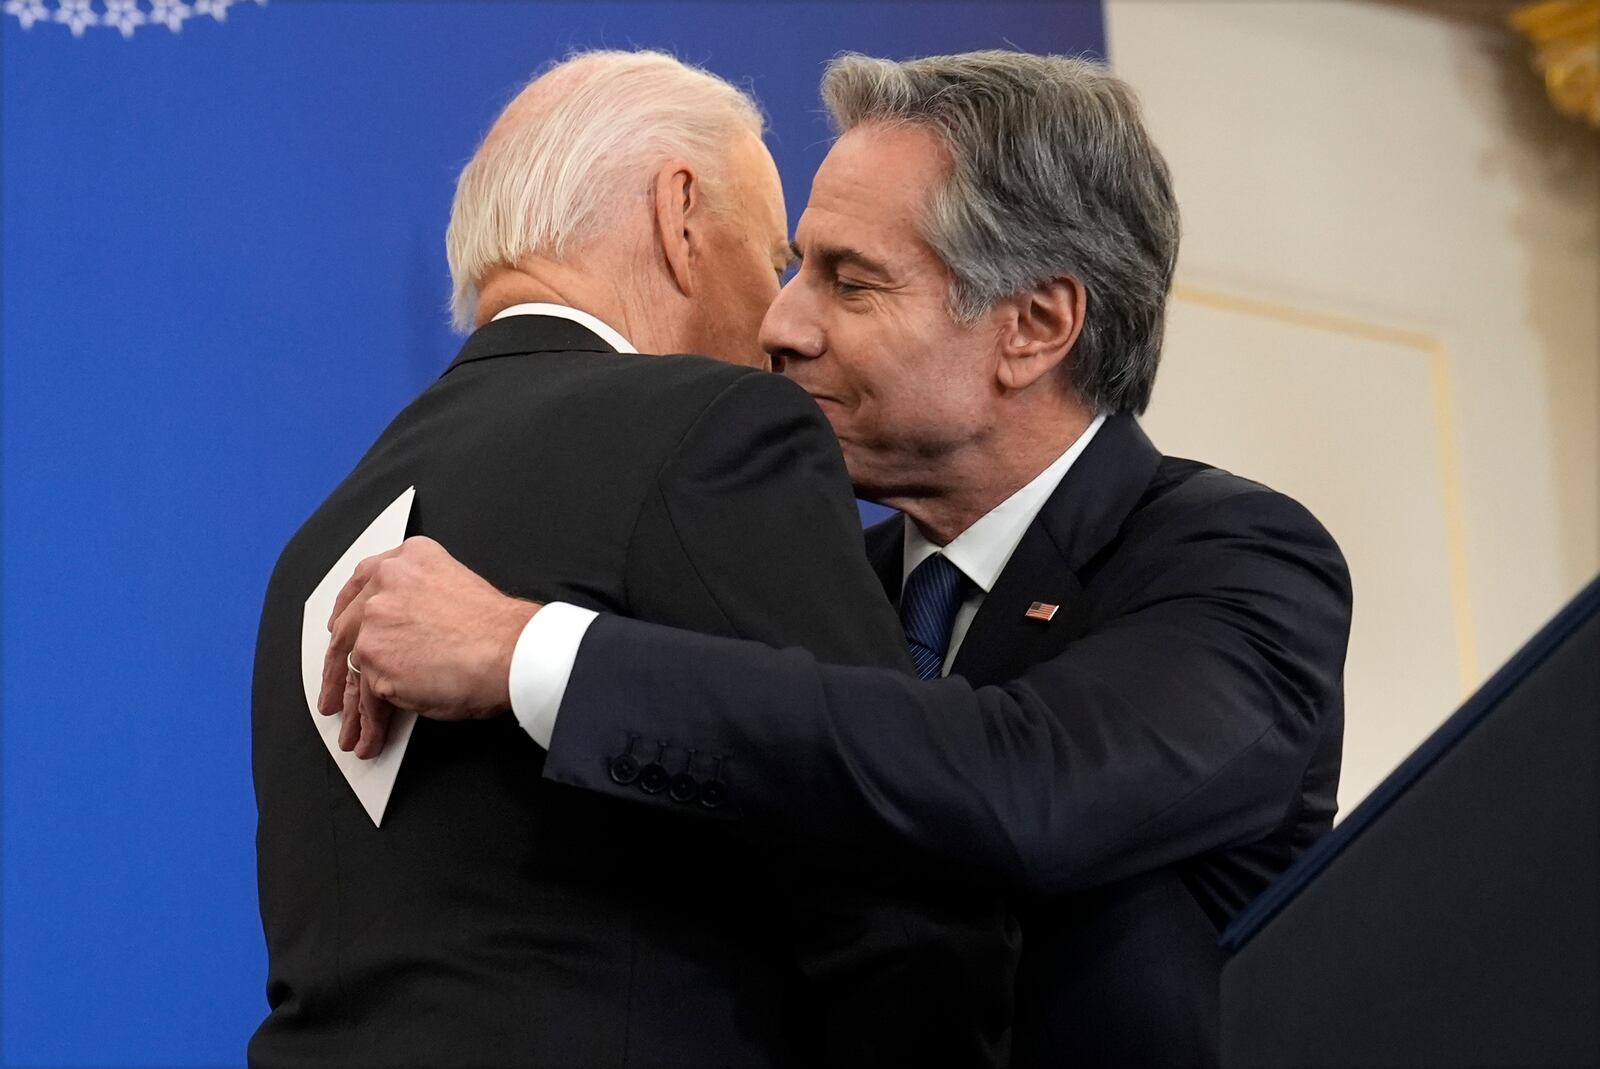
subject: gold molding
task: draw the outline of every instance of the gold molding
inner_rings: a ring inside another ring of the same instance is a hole
[[[1462,699],[1470,695],[1479,684],[1475,626],[1470,589],[1464,497],[1454,418],[1448,350],[1442,339],[1434,335],[1355,318],[1180,283],[1173,286],[1172,298],[1194,305],[1400,347],[1419,353],[1427,362],[1434,413],[1436,455],[1443,499],[1447,564],[1458,659],[1458,676]]]
[[[1529,38],[1535,47],[1534,65],[1543,77],[1549,96],[1559,110],[1600,129],[1600,0],[1543,0],[1518,6],[1508,16],[1509,24]]]

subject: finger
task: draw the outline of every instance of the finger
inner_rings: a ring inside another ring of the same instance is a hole
[[[346,684],[354,675],[346,658],[353,645],[353,639],[341,640],[336,635],[330,643],[324,658],[321,676],[321,685],[317,704],[319,711],[325,715],[330,715],[340,710],[344,703]]]
[[[343,705],[345,688],[352,674],[348,663],[335,650],[336,642],[330,641],[329,648],[325,655],[321,675],[321,681],[317,705],[318,711],[324,715],[331,715],[338,712]]]
[[[389,703],[373,694],[369,684],[363,679],[360,689],[359,703],[361,727],[360,741],[355,751],[357,757],[364,760],[376,757],[381,751],[386,741],[389,722],[394,709]]]
[[[359,715],[359,677],[349,674],[343,691],[342,718],[340,725],[339,746],[342,751],[349,752],[353,750],[359,741],[360,728]]]
[[[342,588],[336,598],[327,626],[330,632],[336,620],[354,599],[360,595],[370,581],[379,562],[396,555],[401,551],[401,547],[397,547],[366,558],[357,564],[350,578]]]
[[[368,590],[351,603],[332,625],[329,644],[322,669],[322,683],[318,705],[319,709],[330,714],[341,706],[345,677],[350,673],[351,657],[363,618],[365,605],[372,593]]]

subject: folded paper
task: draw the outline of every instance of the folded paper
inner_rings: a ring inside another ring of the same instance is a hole
[[[323,666],[330,639],[328,623],[338,594],[363,559],[397,547],[404,539],[415,493],[415,487],[406,490],[359,535],[306,600],[302,628],[302,677],[308,710],[320,736],[336,764],[376,826],[380,826],[417,716],[411,712],[398,712],[393,716],[384,750],[376,757],[365,761],[340,749],[338,743],[343,713],[325,716],[316,710],[321,688]]]

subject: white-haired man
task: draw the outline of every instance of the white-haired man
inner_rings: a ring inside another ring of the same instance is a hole
[[[381,694],[445,719],[512,702],[528,714],[548,752],[543,776],[665,812],[671,807],[603,773],[631,725],[644,725],[674,748],[717,748],[736,772],[747,826],[767,836],[880,831],[1017,891],[1024,945],[1017,985],[1015,1065],[1209,1066],[1218,1060],[1219,928],[1332,821],[1343,718],[1341,675],[1352,605],[1348,571],[1330,535],[1295,501],[1221,470],[1160,454],[1136,423],[1153,387],[1180,227],[1171,181],[1127,87],[1097,65],[1068,58],[989,52],[895,62],[848,55],[830,65],[822,90],[842,134],[818,172],[796,239],[804,264],[770,310],[762,334],[769,353],[827,412],[859,491],[904,513],[867,533],[869,554],[888,594],[898,602],[921,683],[884,670],[828,667],[804,656],[620,619],[506,604],[420,539],[388,557],[389,571],[347,588],[334,646],[368,656]],[[535,681],[451,638],[452,623],[487,648],[511,648],[544,673]],[[463,620],[493,610],[513,621],[493,637]],[[323,697],[337,704],[341,668]]]
[[[725,82],[656,53],[587,53],[546,72],[509,105],[461,176],[448,236],[458,322],[477,328],[447,372],[402,412],[284,550],[268,589],[258,645],[253,712],[261,906],[269,953],[269,1015],[249,1044],[251,1065],[556,1066],[878,1064],[952,1057],[964,1064],[995,1064],[1005,1051],[1014,938],[995,899],[918,881],[885,849],[870,866],[822,845],[769,856],[759,844],[732,844],[726,818],[741,806],[716,751],[669,752],[645,726],[607,774],[711,818],[702,825],[657,819],[539,778],[542,753],[510,714],[471,724],[418,723],[379,828],[336,772],[307,714],[298,667],[305,597],[367,523],[409,485],[417,488],[410,530],[441,540],[495,587],[715,634],[807,648],[829,662],[907,669],[896,622],[866,564],[842,458],[825,421],[800,387],[764,369],[756,332],[789,258],[782,194],[753,103]],[[369,754],[381,743],[370,715],[345,720],[341,744]],[[638,352],[695,351],[713,356],[644,356]]]

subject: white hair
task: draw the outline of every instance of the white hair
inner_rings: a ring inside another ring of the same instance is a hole
[[[713,74],[656,51],[592,51],[573,55],[533,79],[511,103],[458,178],[446,243],[453,284],[452,309],[455,326],[465,332],[473,327],[480,282],[494,268],[514,266],[532,254],[562,258],[597,237],[625,197],[651,194],[650,175],[663,160],[680,157],[702,166],[714,163],[742,130],[761,136],[765,123],[753,97]]]

